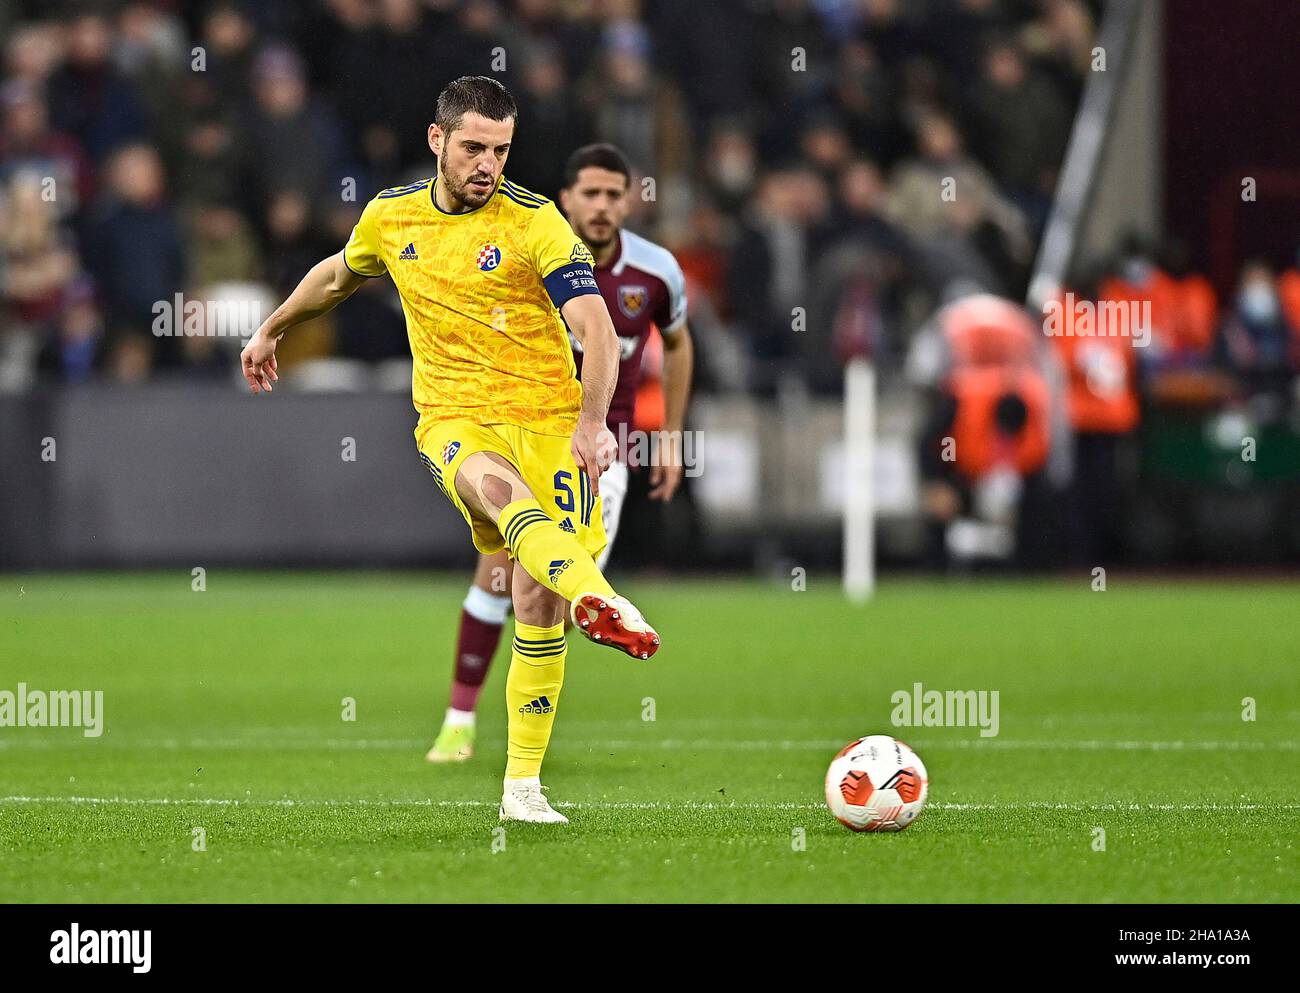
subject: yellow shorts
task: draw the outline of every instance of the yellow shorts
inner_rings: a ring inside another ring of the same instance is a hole
[[[594,559],[599,555],[607,543],[599,497],[593,494],[586,474],[577,467],[571,454],[571,437],[541,434],[510,424],[479,425],[465,420],[421,420],[414,430],[420,457],[441,489],[469,524],[476,549],[487,555],[506,547],[495,521],[478,518],[465,506],[453,482],[465,458],[480,451],[499,454],[515,467],[543,510],[565,531],[573,534]]]

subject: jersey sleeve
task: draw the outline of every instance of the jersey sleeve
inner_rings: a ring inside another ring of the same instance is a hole
[[[585,243],[575,235],[570,226],[553,202],[548,202],[533,213],[526,235],[526,245],[532,264],[541,279],[552,302],[557,309],[574,297],[599,293],[592,266],[593,258]]]
[[[382,244],[379,236],[378,223],[379,204],[377,200],[372,200],[365,208],[352,233],[343,253],[345,263],[350,270],[359,275],[372,278],[384,275],[387,270],[382,255]]]
[[[662,335],[670,337],[676,334],[685,326],[688,307],[685,276],[675,259],[669,256],[667,269],[661,276],[667,290],[666,299],[653,318]]]

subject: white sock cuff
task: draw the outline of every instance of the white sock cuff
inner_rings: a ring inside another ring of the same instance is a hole
[[[455,727],[466,726],[474,726],[476,722],[475,713],[472,711],[463,711],[450,707],[446,711],[444,723],[449,726]]]
[[[523,777],[515,779],[505,778],[503,781],[504,788],[508,790],[513,786],[522,784],[529,785],[535,785],[540,786],[540,777],[535,776],[533,777]]]
[[[510,596],[490,593],[476,586],[471,586],[463,603],[464,610],[476,619],[484,623],[500,626],[504,625],[509,613],[512,601]]]

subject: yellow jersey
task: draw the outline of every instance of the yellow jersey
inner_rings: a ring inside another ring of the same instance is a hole
[[[592,269],[592,255],[553,202],[501,178],[485,205],[460,215],[444,212],[434,200],[435,179],[382,191],[367,205],[344,250],[344,263],[359,276],[391,275],[402,301],[413,360],[413,401],[422,421],[465,419],[477,424],[513,424],[541,434],[572,434],[583,398],[565,325],[557,309],[574,296],[599,293]]]

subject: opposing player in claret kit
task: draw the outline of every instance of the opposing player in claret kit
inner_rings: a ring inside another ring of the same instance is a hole
[[[441,91],[427,140],[438,160],[437,177],[379,193],[366,207],[343,251],[318,263],[249,341],[240,358],[252,392],[270,392],[277,378],[276,343],[288,328],[333,309],[370,278],[391,275],[401,298],[413,357],[413,400],[420,417],[414,432],[420,456],[440,489],[469,523],[475,547],[486,556],[509,550],[516,632],[507,682],[508,748],[500,818],[541,823],[567,823],[542,792],[539,772],[554,722],[567,652],[565,617],[590,640],[644,660],[659,650],[660,638],[632,603],[613,589],[595,562],[607,544],[601,513],[600,482],[618,448],[605,423],[618,372],[619,341],[592,269],[593,255],[552,202],[510,182],[502,175],[519,117],[514,99],[498,81],[479,76],[456,79]],[[584,350],[582,380],[578,378],[566,327]]]
[[[672,498],[682,479],[681,431],[689,398],[693,359],[683,272],[668,250],[622,227],[629,209],[631,171],[625,158],[614,145],[596,144],[577,149],[568,159],[560,202],[568,219],[594,257],[595,281],[612,317],[618,334],[620,359],[617,384],[606,422],[613,435],[624,440],[631,434],[634,406],[642,378],[643,354],[653,326],[658,328],[664,344],[664,422],[660,445],[647,446],[656,454],[649,471],[650,497],[666,501]],[[449,706],[442,727],[426,758],[435,763],[465,761],[474,755],[476,703],[511,608],[511,574],[505,552],[481,555],[461,613]],[[629,482],[628,451],[622,451],[601,477],[602,519],[608,542],[596,561],[603,570],[613,547]],[[562,530],[574,526],[575,498],[556,487],[555,503]],[[584,344],[573,336],[572,343],[577,363],[583,363]]]

